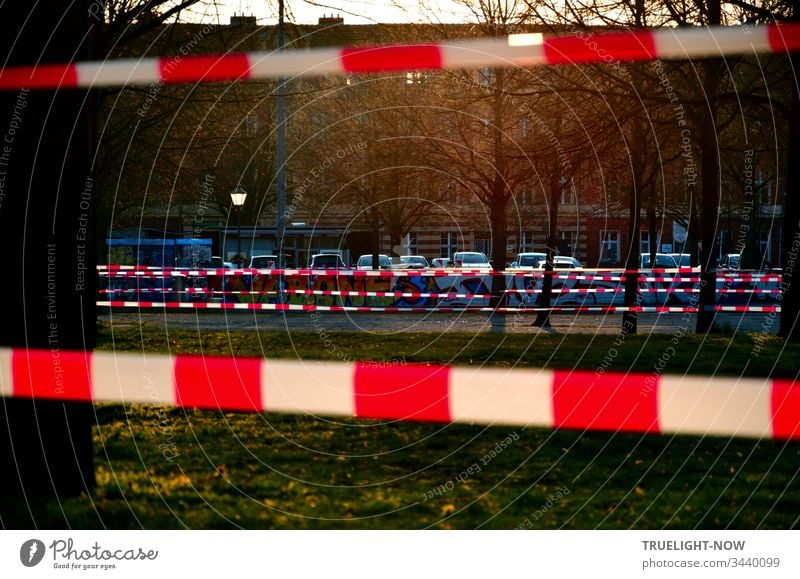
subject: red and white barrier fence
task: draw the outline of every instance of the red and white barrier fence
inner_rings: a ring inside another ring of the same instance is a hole
[[[133,293],[163,293],[209,295],[276,295],[280,293],[292,295],[308,295],[354,297],[390,297],[468,299],[490,299],[492,295],[488,294],[412,292],[384,291],[285,289],[280,292],[273,290],[220,290],[205,288],[188,288],[184,290],[179,290],[168,288],[132,288],[128,289],[100,289],[97,293],[104,294]],[[561,294],[624,293],[625,287],[621,285],[613,288],[553,288],[550,293]],[[777,289],[739,288],[719,288],[717,293],[766,294],[780,294],[781,290]],[[639,293],[700,293],[700,288],[648,288],[639,288]],[[502,293],[512,293],[539,294],[544,291],[539,288],[529,288],[527,289],[505,289]]]
[[[105,278],[138,278],[203,277],[224,276],[229,277],[252,276],[315,276],[371,278],[436,277],[490,276],[540,278],[550,275],[555,279],[593,281],[625,281],[625,275],[637,274],[640,281],[659,282],[680,282],[693,283],[702,281],[699,273],[689,268],[627,270],[594,268],[590,269],[556,270],[550,272],[539,270],[438,269],[386,270],[314,269],[285,269],[251,268],[236,269],[220,268],[191,269],[185,268],[138,266],[97,266],[98,276]],[[761,273],[717,272],[717,280],[735,283],[782,281],[781,273]]]
[[[800,383],[792,380],[760,378],[711,377],[558,370],[457,367],[417,364],[402,365],[377,362],[338,363],[311,361],[127,353],[0,349],[0,392],[1,396],[90,402],[143,403],[226,411],[291,413],[350,416],[391,421],[404,420],[650,433],[728,436],[800,440]]]
[[[555,313],[581,312],[588,313],[619,313],[626,312],[649,313],[697,313],[700,308],[692,306],[583,306],[519,307],[452,306],[419,307],[413,306],[345,306],[305,304],[215,302],[155,302],[149,301],[97,300],[96,305],[100,307],[120,308],[156,309],[235,310],[252,310],[289,312],[293,311],[312,312],[387,313],[536,313],[548,311]],[[725,312],[778,313],[782,310],[780,306],[758,306],[740,305],[732,306],[716,305],[706,307],[708,311]]]
[[[432,44],[315,49],[195,56],[148,58],[12,67],[0,70],[0,90],[63,88],[87,88],[158,83],[191,83],[248,80],[340,74],[360,74],[412,70],[426,70],[572,64],[695,58],[763,53],[783,53],[800,50],[800,24],[782,24],[723,27],[686,27],[557,36],[537,33],[517,34],[501,38],[475,39]]]

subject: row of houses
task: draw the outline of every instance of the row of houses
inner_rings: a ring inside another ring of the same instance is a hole
[[[259,224],[238,227],[235,219],[223,209],[211,210],[201,229],[189,216],[193,214],[192,207],[181,207],[183,216],[153,217],[143,219],[141,227],[120,229],[113,233],[118,237],[139,237],[183,239],[200,238],[212,240],[211,253],[227,260],[248,260],[253,255],[276,254],[280,245],[271,216],[265,216]],[[615,267],[623,265],[630,245],[628,216],[624,211],[605,216],[599,208],[594,214],[579,214],[574,206],[565,205],[560,210],[556,254],[573,256],[589,267]],[[287,223],[283,240],[283,252],[288,266],[299,267],[307,264],[311,255],[324,251],[341,250],[346,262],[354,263],[360,255],[373,253],[376,243],[374,232],[345,218],[320,220],[317,216],[298,213],[293,221]],[[441,257],[450,258],[457,251],[477,251],[492,255],[492,235],[485,225],[468,219],[451,223],[442,222],[439,216],[432,215],[429,219],[409,230],[397,245],[385,230],[379,234],[380,253],[391,255],[422,255],[430,259]],[[638,239],[640,254],[650,253],[654,244],[656,253],[692,253],[685,224],[666,218],[658,218],[655,238],[643,220]],[[518,252],[545,251],[547,222],[541,219],[536,222],[517,223],[517,228],[508,231],[505,266],[511,263]],[[755,232],[757,245],[766,267],[778,267],[781,253],[782,225],[775,207],[759,216],[760,231]],[[729,253],[741,253],[743,244],[742,223],[738,216],[721,218],[718,236],[718,259]]]

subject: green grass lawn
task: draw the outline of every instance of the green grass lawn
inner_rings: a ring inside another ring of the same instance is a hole
[[[504,528],[791,528],[800,525],[800,444],[742,439],[679,437],[415,423],[387,423],[305,416],[234,414],[153,407],[98,405],[95,435],[97,488],[92,495],[34,504],[35,524],[40,527],[179,528]],[[468,364],[597,368],[607,354],[616,336],[568,335],[423,334],[383,336],[352,333],[335,334],[331,352],[314,332],[285,334],[161,332],[131,328],[113,330],[103,325],[98,348],[161,352],[254,355],[336,359],[342,355],[365,360],[397,359]],[[681,339],[664,372],[797,376],[798,346],[785,347],[779,339],[740,335],[705,338],[689,335]],[[610,369],[649,371],[670,344],[671,336],[631,336],[618,346]],[[10,526],[26,519],[24,505],[16,505],[3,521]],[[750,355],[757,340],[761,346],[758,356]]]

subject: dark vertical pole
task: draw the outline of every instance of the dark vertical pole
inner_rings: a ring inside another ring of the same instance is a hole
[[[800,341],[800,82],[797,77],[800,72],[800,54],[794,53],[790,56],[791,71],[792,96],[789,114],[789,142],[787,170],[781,263],[783,271],[781,313],[779,335],[790,341]],[[796,1],[793,4],[793,20],[800,21],[800,2]]]
[[[285,268],[284,247],[285,225],[285,209],[286,187],[285,165],[286,161],[285,142],[285,78],[281,77],[278,81],[277,104],[277,132],[276,155],[277,168],[276,177],[276,223],[277,265],[279,269]],[[284,0],[279,0],[278,39],[278,50],[282,51],[285,46],[285,6]],[[282,291],[285,287],[285,279],[284,275],[278,275],[278,286],[277,303],[283,303],[284,298]]]
[[[9,274],[0,288],[4,321],[0,326],[0,346],[20,348],[11,365],[15,381],[27,381],[58,396],[86,382],[88,358],[65,356],[67,350],[92,350],[95,338],[95,248],[94,213],[97,192],[90,168],[90,136],[88,94],[79,90],[37,91],[23,89],[0,93],[0,235],[3,239],[5,265]],[[91,405],[66,402],[0,398],[0,470],[3,474],[2,492],[4,496],[64,496],[89,491],[94,485],[91,430],[94,418]],[[91,27],[101,25],[93,20],[86,1],[77,0],[54,10],[49,3],[4,3],[0,9],[0,44],[5,66],[62,62],[86,58]],[[44,351],[34,364],[24,349],[35,348]]]
[[[277,162],[276,185],[277,189],[276,212],[276,242],[278,246],[277,256],[279,269],[284,267],[283,242],[285,231],[285,205],[286,187],[285,164],[286,160],[285,143],[285,80],[282,76],[278,79],[277,100],[277,132],[276,155]],[[279,0],[278,41],[278,50],[282,51],[285,46],[284,13],[284,0]]]
[[[241,253],[241,239],[242,231],[241,222],[241,218],[243,206],[233,207],[237,214],[237,258],[242,262],[241,267],[245,267],[245,262],[243,261],[243,257]]]

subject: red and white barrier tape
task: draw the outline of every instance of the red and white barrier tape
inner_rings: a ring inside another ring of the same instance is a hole
[[[571,64],[672,59],[764,53],[781,53],[800,50],[800,24],[789,23],[776,25],[689,28],[665,28],[650,30],[556,36],[538,34],[517,34],[502,38],[466,40],[435,44],[340,48],[327,48],[215,55],[132,59],[4,68],[0,72],[0,90],[60,88],[85,88],[157,83],[190,83],[398,71]]]
[[[556,313],[563,312],[616,313],[626,312],[649,313],[696,313],[699,308],[692,306],[555,306],[547,308],[537,307],[500,307],[496,308],[479,306],[446,306],[426,307],[404,306],[332,306],[308,304],[239,303],[235,302],[164,302],[111,300],[96,302],[97,307],[152,309],[196,309],[209,310],[220,309],[233,310],[294,311],[311,312],[315,311],[361,313],[537,313],[547,311]],[[728,306],[714,305],[707,309],[719,312],[745,312],[760,313],[781,312],[781,306]]]
[[[143,403],[226,411],[298,413],[316,415],[338,415],[394,421],[403,420],[670,434],[709,435],[800,440],[800,383],[791,380],[688,376],[559,370],[484,368],[373,362],[341,363],[309,361],[129,353],[0,349],[0,396],[94,402]]]
[[[308,295],[354,297],[397,297],[420,298],[445,298],[454,299],[458,298],[471,299],[490,299],[492,294],[445,293],[386,291],[327,290],[297,289],[284,289],[279,293],[293,295]],[[134,288],[132,289],[108,289],[98,290],[98,293],[106,294],[127,293],[164,293],[187,294],[220,295],[278,295],[277,290],[217,290],[206,288],[189,288],[185,290],[175,290],[168,288]]]
[[[492,275],[496,276],[505,275],[505,272],[496,272],[488,270],[365,270],[328,269],[177,269],[134,270],[98,270],[98,276],[110,278],[152,278],[191,277],[260,275],[265,276],[320,276],[369,278],[373,277],[382,278],[405,277],[440,277],[457,276]]]
[[[308,295],[358,297],[393,297],[491,299],[491,294],[412,292],[390,291],[325,290],[301,289],[284,289],[280,293],[295,295]],[[277,295],[277,290],[221,290],[206,288],[189,288],[182,290],[162,288],[132,288],[100,289],[97,293],[104,294],[137,293],[164,293],[214,295]],[[563,287],[551,289],[554,294],[562,294],[575,293],[581,294],[598,293],[624,293],[625,289],[622,285],[616,287],[604,288],[571,288]],[[639,288],[639,293],[699,293],[700,289],[688,288],[648,288]],[[742,289],[729,289],[721,288],[718,293],[780,293],[780,290]],[[544,291],[540,288],[514,288],[503,290],[503,293],[518,294],[538,294]]]

